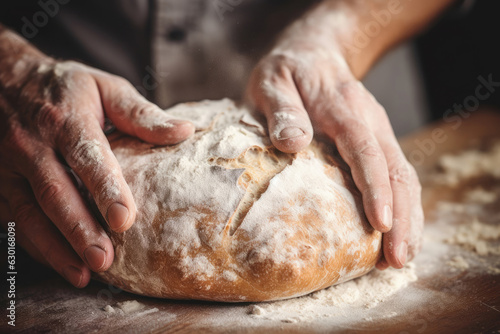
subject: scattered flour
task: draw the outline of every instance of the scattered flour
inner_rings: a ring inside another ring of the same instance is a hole
[[[446,263],[451,267],[452,271],[463,270],[495,274],[500,274],[500,262],[497,257],[500,253],[500,224],[483,223],[483,218],[491,217],[486,221],[499,222],[493,215],[498,214],[491,204],[498,201],[499,187],[487,190],[482,187],[475,187],[464,192],[462,201],[458,203],[454,202],[438,202],[436,213],[440,222],[453,227],[449,234],[453,236],[444,238],[442,242],[461,247],[457,250],[450,248],[452,258]],[[442,156],[438,162],[441,171],[430,178],[436,183],[454,187],[465,181],[484,176],[490,176],[500,180],[500,142],[496,142],[489,150],[483,151],[472,149],[456,154]]]
[[[488,266],[488,272],[495,275],[499,275],[500,273],[500,268],[495,267],[491,266]]]
[[[314,321],[313,320],[326,317],[333,317],[338,315],[338,309],[346,310],[355,308],[360,309],[371,309],[388,299],[402,289],[406,287],[412,282],[417,281],[416,266],[414,263],[409,263],[402,270],[388,269],[384,271],[374,270],[368,274],[359,278],[322,290],[316,292],[306,296],[289,300],[251,305],[249,306],[248,313],[253,317],[269,320],[279,320],[283,322]],[[337,312],[334,312],[332,308],[336,308]]]
[[[458,184],[463,180],[485,175],[490,175],[496,178],[500,178],[500,149],[500,143],[496,143],[489,151],[470,150],[454,155],[445,155],[441,157],[438,164],[444,172],[436,175],[435,181],[441,184],[445,184],[450,186],[454,186]]]
[[[474,274],[485,273],[496,274],[500,273],[500,230],[500,225],[495,222],[499,221],[491,215],[496,213],[494,206],[489,205],[498,199],[498,187],[491,190],[486,190],[480,187],[465,191],[462,202],[438,202],[435,211],[437,222],[443,229],[446,225],[447,232],[440,240],[447,247],[446,264],[450,267],[452,272],[459,270]],[[490,223],[483,222],[483,218],[490,222]]]
[[[475,219],[470,223],[458,226],[457,230],[453,237],[446,240],[449,243],[458,245],[466,249],[474,252],[482,256],[486,256],[490,254],[495,255],[500,255],[500,245],[497,245],[494,241],[500,240],[500,225],[495,226],[495,225],[486,224]]]
[[[466,193],[466,201],[471,202],[473,202],[481,204],[490,204],[496,201],[498,197],[496,193],[491,191],[488,191],[482,188],[476,188],[472,190],[471,190]]]
[[[469,267],[469,265],[467,261],[461,256],[454,256],[451,260],[447,262],[448,265],[456,269],[463,270],[468,269]]]

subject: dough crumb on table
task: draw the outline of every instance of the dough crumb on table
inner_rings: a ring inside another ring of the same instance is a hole
[[[146,305],[139,302],[135,300],[127,300],[129,301],[118,302],[114,307],[110,305],[106,305],[103,309],[106,313],[111,314],[129,315],[133,314],[139,316],[159,311],[159,309],[157,308],[146,309]]]

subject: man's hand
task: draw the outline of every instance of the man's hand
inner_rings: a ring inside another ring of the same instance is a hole
[[[4,61],[0,63],[0,122],[1,126],[0,149],[0,171],[2,224],[9,215],[16,222],[17,240],[32,256],[50,265],[75,286],[83,288],[90,280],[90,271],[104,271],[112,264],[114,253],[110,239],[90,212],[63,164],[67,164],[80,178],[93,197],[102,215],[111,229],[118,232],[126,231],[134,222],[136,211],[134,200],[116,159],[103,132],[105,116],[111,120],[119,130],[154,144],[165,145],[178,143],[193,134],[194,128],[190,122],[171,119],[157,107],[142,97],[129,82],[122,78],[73,62],[59,62],[30,50],[23,55],[19,52],[4,53]],[[4,31],[1,41],[10,46],[19,46],[22,41],[16,35],[6,36]]]
[[[356,185],[361,192],[366,215],[373,228],[383,233],[383,257],[376,266],[381,270],[389,266],[400,268],[419,251],[423,227],[423,214],[421,202],[421,187],[414,168],[409,164],[400,148],[384,109],[365,88],[359,80],[377,59],[391,46],[416,32],[453,1],[452,0],[392,1],[371,0],[362,2],[343,0],[326,0],[317,5],[286,29],[271,52],[263,58],[253,71],[247,90],[247,96],[250,102],[267,117],[272,143],[283,152],[297,152],[309,144],[313,136],[313,130],[330,138],[350,168]],[[352,45],[360,31],[376,25],[377,33],[370,32],[367,43],[353,51]],[[378,21],[381,17],[385,18],[383,24]]]
[[[423,219],[420,196],[420,186],[416,173],[403,154],[395,137],[384,109],[350,72],[346,63],[336,54],[304,45],[303,50],[290,53],[280,53],[272,54],[263,59],[253,73],[249,87],[249,94],[258,109],[263,111],[268,121],[271,140],[276,147],[285,152],[298,152],[309,144],[313,136],[313,130],[328,136],[337,147],[338,151],[351,168],[354,181],[361,192],[366,215],[372,226],[377,230],[385,233],[383,237],[383,248],[385,259],[378,263],[378,268],[384,268],[390,265],[396,268],[400,268],[419,251]]]

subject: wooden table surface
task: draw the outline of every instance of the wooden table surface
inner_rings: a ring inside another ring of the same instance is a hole
[[[437,203],[444,201],[459,203],[465,190],[480,185],[500,192],[500,180],[492,178],[480,178],[455,188],[435,184],[429,176],[434,170],[439,157],[447,153],[457,153],[465,149],[483,147],[495,139],[500,139],[500,113],[481,111],[465,119],[460,124],[437,123],[401,140],[402,149],[416,166],[423,183],[423,197],[426,216],[426,243],[422,252],[415,260],[418,280],[396,293],[393,297],[370,311],[370,322],[364,318],[347,324],[337,318],[320,318],[311,322],[285,323],[281,321],[257,320],[248,314],[249,304],[228,304],[186,301],[168,301],[136,296],[94,281],[84,289],[75,289],[50,270],[39,265],[18,251],[17,262],[16,303],[16,327],[8,327],[5,315],[1,320],[0,332],[55,332],[59,333],[86,332],[105,332],[130,333],[143,332],[166,333],[228,333],[232,332],[251,333],[319,333],[334,332],[351,333],[370,332],[401,333],[500,333],[500,275],[479,270],[452,270],[445,264],[452,254],[435,251],[442,241],[436,236],[445,234],[460,224],[465,223],[461,218],[438,224]],[[110,315],[104,311],[103,307],[127,300],[136,300],[145,305],[145,309],[129,315]],[[496,202],[485,209],[482,219],[492,223],[500,224],[500,195]],[[483,265],[499,266],[498,255],[483,258]],[[3,278],[1,300],[4,307],[7,302],[5,280]],[[389,310],[393,310],[391,318],[382,316]],[[6,249],[5,243],[0,243],[3,255]],[[408,298],[415,295],[420,298]]]

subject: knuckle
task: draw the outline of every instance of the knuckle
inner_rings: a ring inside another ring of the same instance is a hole
[[[24,202],[17,206],[14,211],[15,219],[21,224],[29,224],[32,220],[34,216],[34,205],[30,203]]]
[[[36,117],[38,125],[42,127],[49,127],[52,129],[60,130],[63,129],[65,124],[68,117],[67,113],[64,112],[62,108],[50,102],[45,101],[39,106],[38,111]]]
[[[100,70],[94,69],[93,70],[99,71],[99,74],[104,77],[108,80],[113,84],[119,85],[122,86],[133,87],[129,80],[126,79],[122,76],[107,72],[101,72]]]
[[[355,80],[340,80],[336,85],[336,89],[340,95],[344,97],[347,100],[351,100],[358,99],[365,89],[364,87],[359,81]]]
[[[38,196],[39,200],[42,205],[48,206],[54,203],[59,198],[64,194],[67,188],[64,184],[59,181],[48,179],[42,181],[37,184],[35,188],[35,192]]]
[[[358,153],[360,157],[366,158],[370,158],[379,159],[383,157],[383,154],[380,148],[376,142],[377,141],[370,139],[366,138],[359,141],[355,144],[356,149],[355,149]]]
[[[297,66],[298,62],[296,58],[291,56],[287,54],[280,53],[276,53],[269,56],[268,61],[271,64],[277,69],[284,69]]]
[[[68,152],[65,157],[69,165],[74,168],[80,170],[84,168],[91,170],[96,168],[104,159],[102,146],[101,142],[96,139],[92,140],[79,140],[71,146],[71,144],[68,148]]]
[[[76,222],[73,226],[69,226],[68,231],[69,231],[67,236],[68,240],[84,240],[86,235],[84,227],[82,223],[80,222]]]
[[[147,117],[151,117],[155,113],[156,109],[157,108],[152,105],[146,104],[147,105],[141,104],[137,104],[132,107],[132,108],[130,112],[131,117],[134,121],[139,122],[145,118]]]
[[[254,74],[261,79],[260,82],[267,81],[271,85],[278,85],[284,81],[284,80],[291,79],[291,74],[297,70],[300,66],[300,61],[291,57],[287,55],[281,54],[275,54],[268,56],[259,63],[256,68]]]
[[[389,170],[389,175],[391,182],[407,187],[409,187],[413,182],[413,174],[410,167],[408,163],[403,162],[399,162]]]
[[[137,90],[130,81],[120,76],[112,74],[107,73],[105,74],[108,79],[110,84],[117,89],[117,90],[122,97],[128,100],[132,100],[138,96],[141,96]]]
[[[116,85],[129,89],[135,89],[131,83],[126,79],[120,76],[114,75],[112,75],[112,79],[113,79]]]
[[[361,120],[348,117],[342,120],[337,118],[333,124],[334,128],[333,129],[336,134],[336,137],[342,142],[348,143],[352,146],[358,146],[364,142],[373,139],[366,136],[369,130],[366,124]]]
[[[400,233],[407,234],[407,233],[410,229],[411,223],[411,221],[409,217],[399,217],[393,219],[394,225],[400,232]]]

